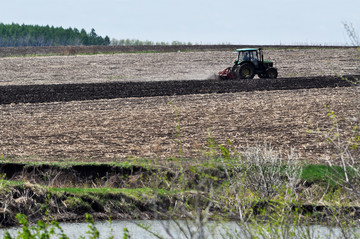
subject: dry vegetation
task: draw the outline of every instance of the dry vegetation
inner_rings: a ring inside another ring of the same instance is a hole
[[[45,158],[50,160],[67,158],[88,161],[108,161],[130,157],[155,157],[164,158],[179,155],[180,144],[176,142],[177,137],[176,123],[180,120],[180,131],[184,157],[202,157],[210,135],[220,143],[225,143],[228,139],[233,141],[235,147],[243,148],[248,145],[267,143],[285,152],[294,147],[302,159],[314,161],[323,160],[332,154],[328,144],[321,142],[321,137],[306,132],[310,126],[326,130],[332,125],[323,104],[330,105],[341,119],[340,123],[348,133],[353,119],[359,110],[359,96],[354,88],[336,88],[332,89],[315,89],[309,90],[256,92],[225,94],[219,94],[161,97],[116,99],[112,100],[80,101],[64,103],[60,102],[41,104],[24,104],[0,105],[1,114],[0,124],[7,127],[1,128],[0,151],[7,156]],[[173,106],[177,107],[179,117],[177,117]],[[172,101],[173,107],[167,103]]]

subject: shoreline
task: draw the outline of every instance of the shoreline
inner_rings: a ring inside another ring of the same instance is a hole
[[[106,220],[110,218],[116,220],[159,219],[186,218],[186,213],[181,210],[175,210],[176,205],[188,205],[196,210],[196,202],[200,200],[200,205],[210,206],[209,211],[206,216],[210,219],[233,220],[239,219],[235,205],[231,205],[231,198],[223,198],[211,199],[211,193],[207,187],[196,189],[197,181],[193,182],[181,191],[173,189],[162,189],[164,181],[174,181],[176,177],[171,167],[164,170],[149,166],[126,166],[102,165],[82,166],[76,165],[63,167],[49,164],[33,165],[21,164],[22,170],[14,171],[7,175],[10,169],[15,169],[14,164],[1,163],[1,174],[5,175],[1,181],[3,191],[0,195],[1,201],[7,206],[0,208],[0,226],[7,227],[18,225],[15,217],[18,212],[27,215],[30,222],[34,223],[38,220],[46,220],[47,215],[60,222],[79,222],[85,220],[85,213],[91,214],[95,220]],[[360,218],[360,206],[352,205],[337,206],[336,201],[331,205],[312,203],[291,202],[285,199],[279,200],[274,198],[263,199],[259,198],[249,198],[242,207],[246,206],[251,213],[246,216],[251,220],[267,220],[263,215],[264,211],[271,214],[280,208],[290,215],[294,213],[312,223],[330,223],[332,217],[346,215],[356,221]],[[219,170],[217,166],[189,170],[186,177],[205,175],[218,178],[212,182],[213,187],[219,187],[227,180],[223,170]],[[110,185],[110,181],[122,171],[123,186]],[[69,186],[65,187],[55,186],[57,178],[65,182],[64,175],[68,178],[67,182]],[[168,175],[169,179],[162,179],[150,188],[151,182],[160,175]],[[324,183],[315,180],[311,182],[321,187],[326,187]],[[96,169],[107,168],[109,171],[92,171],[88,168]],[[77,179],[78,184],[70,187],[70,183]],[[52,182],[52,186],[45,182]],[[76,166],[78,171],[73,171]]]

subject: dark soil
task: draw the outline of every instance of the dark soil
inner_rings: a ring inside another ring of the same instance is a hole
[[[146,185],[146,180],[143,182],[138,182],[134,181],[134,178],[144,178],[152,176],[156,170],[150,169],[149,167],[133,166],[129,166],[125,167],[121,166],[115,166],[108,164],[86,164],[65,166],[44,164],[37,165],[33,165],[25,163],[0,163],[0,175],[4,175],[4,179],[9,180],[13,180],[26,181],[34,184],[38,184],[46,186],[59,187],[84,187],[84,185],[95,185],[99,187],[103,186],[121,188],[134,188],[142,186],[150,187],[150,185]]]
[[[323,76],[321,77],[304,77],[300,78],[268,79],[234,80],[195,80],[143,82],[124,82],[77,84],[43,85],[0,86],[0,104],[21,103],[36,103],[60,101],[73,101],[137,97],[163,96],[196,94],[219,93],[225,93],[247,91],[280,90],[287,90],[304,89],[332,87],[351,86],[351,83],[338,77]],[[349,80],[354,80],[357,76],[344,76]]]

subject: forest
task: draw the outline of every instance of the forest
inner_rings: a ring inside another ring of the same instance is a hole
[[[79,30],[76,28],[69,28],[65,29],[62,27],[32,25],[18,24],[14,23],[10,24],[6,24],[0,23],[0,47],[10,47],[33,46],[53,46],[86,45],[110,45],[110,40],[108,36],[103,37],[96,34],[95,29],[91,29],[89,33],[84,29]]]

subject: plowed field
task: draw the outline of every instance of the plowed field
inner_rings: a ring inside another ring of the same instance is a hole
[[[240,149],[257,144],[267,143],[286,151],[293,147],[301,158],[317,161],[331,155],[331,147],[326,143],[322,143],[323,138],[307,132],[308,128],[312,125],[325,131],[331,129],[332,123],[323,104],[330,105],[339,117],[341,126],[347,133],[345,138],[349,136],[350,128],[359,112],[359,96],[356,88],[345,88],[300,90],[290,91],[272,91],[220,94],[192,95],[184,96],[137,98],[85,101],[61,102],[37,104],[22,104],[0,105],[2,115],[0,119],[1,126],[0,152],[7,156],[15,156],[23,158],[30,156],[49,159],[75,159],[83,161],[106,161],[128,157],[157,157],[161,158],[179,156],[179,148],[183,147],[183,157],[202,157],[210,136],[220,143],[225,143],[228,139],[233,141],[235,147]],[[177,136],[176,122],[180,122],[180,136]],[[179,116],[177,118],[175,109],[167,103],[177,107]],[[179,138],[182,143],[178,143]]]
[[[60,56],[25,57],[14,57],[0,58],[0,85],[56,84],[81,83],[140,81],[197,80],[203,80],[231,65],[232,60],[237,56],[231,51],[199,51],[197,52],[184,52],[121,54]],[[282,49],[274,48],[264,51],[264,59],[275,61],[275,65],[279,70],[279,78],[300,77],[328,75],[359,74],[359,61],[357,48],[340,48]]]
[[[79,161],[109,161],[131,157],[165,158],[173,156],[178,157],[181,148],[183,157],[192,158],[203,158],[210,136],[223,145],[230,139],[235,147],[241,151],[248,146],[267,143],[284,153],[293,148],[301,159],[319,162],[333,156],[332,148],[320,135],[308,133],[310,127],[328,132],[333,125],[323,105],[329,105],[338,117],[341,135],[345,139],[351,136],[351,127],[357,122],[359,111],[359,90],[353,87],[334,88],[260,91],[218,94],[206,94],[101,100],[63,102],[6,104],[0,105],[0,123],[2,127],[0,131],[0,154],[31,160],[54,160],[73,159]],[[158,53],[73,56],[21,57],[0,58],[0,85],[62,84],[67,83],[88,83],[118,81],[203,80],[210,75],[228,66],[235,56],[227,51],[202,52]],[[356,49],[323,49],[272,49],[266,51],[265,58],[274,60],[279,70],[279,77],[300,77],[342,74],[358,74],[359,62]]]

